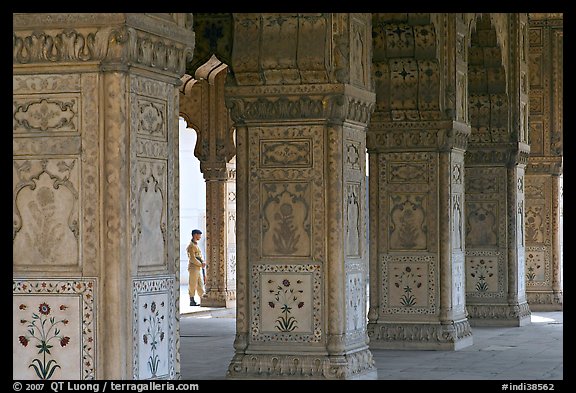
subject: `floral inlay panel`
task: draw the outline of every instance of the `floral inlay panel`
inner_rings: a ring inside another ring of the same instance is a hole
[[[13,280],[13,379],[74,380],[95,379],[95,349],[96,327],[94,315],[95,280],[73,280],[44,279],[46,280]]]
[[[367,321],[366,316],[366,281],[364,278],[365,273],[361,271],[357,272],[347,272],[346,295],[346,327],[347,335],[359,331],[364,333]]]
[[[551,264],[549,258],[551,253],[548,246],[528,246],[525,251],[526,261],[526,267],[525,271],[526,277],[526,286],[535,289],[539,287],[545,287],[551,285]]]
[[[465,260],[466,266],[466,289],[467,301],[476,298],[499,298],[505,296],[504,289],[505,281],[504,283],[505,275],[504,256],[498,251],[471,251],[466,254]]]
[[[321,290],[320,266],[312,264],[304,265],[255,265],[252,269],[253,293],[252,311],[253,315],[252,330],[252,340],[266,342],[270,341],[289,342],[319,342],[321,338],[321,306],[320,302]]]
[[[134,354],[133,371],[134,379],[172,379],[175,375],[175,328],[174,324],[175,316],[175,293],[173,277],[134,280],[133,289],[133,299],[134,315],[133,328]]]
[[[434,256],[401,256],[395,257],[388,255],[382,255],[381,271],[382,277],[382,288],[385,288],[381,293],[381,312],[393,314],[434,314],[436,310],[436,271],[435,262],[436,260]]]

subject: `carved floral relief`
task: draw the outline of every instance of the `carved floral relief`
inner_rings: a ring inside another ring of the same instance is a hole
[[[64,94],[54,94],[52,95],[43,95],[39,98],[35,96],[28,97],[24,96],[19,96],[14,98],[13,107],[13,130],[15,133],[46,132],[78,132],[80,124],[79,100],[78,97]]]
[[[403,195],[390,195],[390,217],[389,242],[391,250],[423,250],[427,248],[426,225],[426,196],[415,194],[407,194]]]
[[[498,246],[498,206],[497,202],[470,202],[466,204],[467,219],[466,222],[466,246],[494,247]]]
[[[262,251],[263,255],[306,256],[311,255],[310,225],[311,217],[309,183],[277,183],[262,183]]]
[[[78,209],[79,201],[79,171],[77,159],[45,159],[41,160],[13,160],[13,249],[18,251],[14,253],[14,265],[23,265],[43,266],[51,265],[79,265],[79,242],[80,222]]]

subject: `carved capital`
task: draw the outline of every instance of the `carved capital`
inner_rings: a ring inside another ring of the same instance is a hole
[[[208,162],[200,161],[200,168],[203,174],[206,181],[218,180],[223,181],[228,181],[228,170],[227,166],[225,162]]]
[[[466,165],[483,164],[496,164],[508,166],[523,165],[527,165],[530,150],[529,145],[522,143],[503,144],[487,143],[469,143],[468,149],[465,155]]]
[[[342,121],[350,121],[367,124],[373,109],[375,97],[374,93],[348,85],[339,85],[313,85],[289,86],[228,88],[227,106],[231,109],[231,118],[236,122],[250,122],[276,120],[311,119]]]
[[[457,149],[466,150],[470,133],[470,128],[465,124],[449,120],[435,121],[397,122],[383,121],[380,119],[373,119],[369,126],[367,133],[367,147],[371,152],[403,151],[408,148],[425,148],[433,151],[451,149]]]
[[[555,175],[561,175],[563,172],[563,158],[554,156],[555,157],[536,157],[530,156],[528,159],[528,164],[526,168],[526,174],[541,174],[545,173]]]

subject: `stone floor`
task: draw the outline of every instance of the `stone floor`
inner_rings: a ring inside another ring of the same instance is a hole
[[[558,391],[563,378],[563,312],[532,312],[531,323],[521,327],[473,327],[473,345],[456,351],[410,350],[391,350],[371,349],[376,364],[378,380],[430,380],[527,381],[560,381],[554,390]],[[234,354],[233,344],[235,333],[235,309],[195,307],[188,306],[181,309],[181,375],[183,380],[225,380],[227,369]],[[508,390],[535,390],[521,385],[515,389]]]

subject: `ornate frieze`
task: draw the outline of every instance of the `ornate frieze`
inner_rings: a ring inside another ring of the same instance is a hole
[[[105,21],[113,26],[102,27],[101,19],[109,14],[81,15],[80,20],[85,23],[84,27],[78,27],[78,20],[74,22],[74,27],[66,28],[54,25],[50,14],[43,18],[37,16],[37,28],[30,32],[27,18],[15,18],[13,38],[13,64],[27,65],[44,63],[75,62],[81,63],[94,62],[128,62],[179,75],[184,74],[187,58],[192,56],[192,49],[189,45],[194,42],[194,33],[188,30],[184,34],[177,25],[170,26],[170,23],[154,23],[145,15],[118,18],[118,14],[115,22]]]

